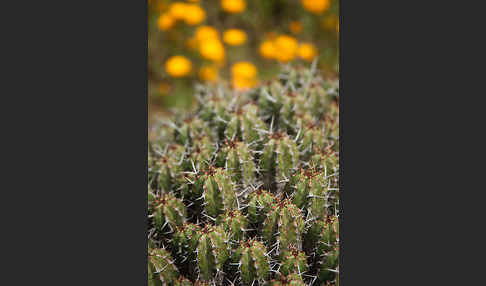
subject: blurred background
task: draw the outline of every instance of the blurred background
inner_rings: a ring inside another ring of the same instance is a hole
[[[294,64],[310,65],[315,59],[323,78],[337,78],[339,73],[339,0],[191,0],[181,1],[159,0],[149,0],[148,35],[148,76],[149,98],[149,117],[173,107],[188,107],[193,103],[192,93],[194,88],[198,83],[226,85],[236,90],[247,90],[276,75],[281,65]]]

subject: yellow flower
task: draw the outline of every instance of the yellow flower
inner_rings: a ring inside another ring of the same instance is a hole
[[[183,2],[175,2],[171,4],[169,8],[169,12],[172,16],[174,18],[177,20],[183,20],[185,19],[187,10],[190,5]]]
[[[219,39],[219,37],[218,30],[210,26],[201,26],[197,28],[195,34],[195,39],[200,42],[202,42],[208,39]]]
[[[301,2],[305,10],[306,9],[308,11],[316,14],[320,14],[326,10],[329,9],[331,2],[330,4],[330,0],[301,0]]]
[[[275,58],[275,47],[273,42],[269,40],[263,41],[259,48],[260,55],[265,58],[267,59],[271,59]]]
[[[162,14],[161,14],[158,19],[157,24],[159,28],[159,29],[164,31],[169,29],[173,27],[175,23],[175,19],[169,14],[166,13]]]
[[[204,66],[200,68],[199,72],[199,76],[202,80],[210,82],[214,82],[218,80],[218,70],[216,67],[212,66]]]
[[[229,29],[224,32],[223,36],[223,40],[226,44],[234,46],[240,45],[246,42],[247,37],[245,32],[243,30],[237,29]]]
[[[200,45],[199,51],[202,56],[207,59],[217,62],[221,62],[224,60],[225,56],[225,52],[224,47],[220,40],[212,38],[213,39],[207,39],[201,42]]]
[[[232,13],[240,13],[244,11],[246,7],[246,2],[243,0],[221,0],[222,9],[227,12]]]
[[[238,90],[246,90],[256,86],[257,84],[257,80],[255,79],[236,78],[235,78],[233,78],[232,81],[233,88],[237,89]]]
[[[302,30],[302,24],[298,21],[292,21],[289,26],[290,31],[294,34],[299,34]]]
[[[239,90],[243,90],[254,87],[257,83],[257,71],[256,67],[252,64],[248,62],[238,62],[233,65],[231,70],[232,76],[232,84],[234,88]]]
[[[189,25],[196,25],[200,23],[205,20],[206,16],[206,14],[204,10],[199,6],[198,5],[188,4],[187,6],[186,4],[186,9],[184,17],[184,21]]]
[[[304,60],[311,62],[316,56],[317,54],[317,50],[315,46],[313,44],[309,43],[303,43],[299,45],[298,52],[299,57]]]
[[[191,61],[185,57],[183,56],[173,56],[166,61],[165,66],[167,73],[173,77],[182,77],[190,73],[192,66]]]
[[[298,42],[292,37],[284,35],[280,35],[282,36],[277,37],[274,44],[275,44],[275,56],[279,61],[283,62],[287,62],[294,59],[296,55],[298,47]]]
[[[195,3],[200,2],[200,0],[189,0],[187,1]]]
[[[234,77],[245,78],[252,78],[256,77],[257,73],[257,69],[256,68],[252,63],[248,62],[238,62],[233,65],[233,66],[231,70],[232,74]]]

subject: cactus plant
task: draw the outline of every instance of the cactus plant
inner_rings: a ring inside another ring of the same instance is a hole
[[[301,210],[299,209],[287,199],[285,199],[272,206],[272,209],[269,213],[263,227],[263,237],[268,244],[271,245],[276,241],[279,248],[286,251],[290,245],[295,245],[299,250],[301,247],[303,234],[305,226],[303,216]]]
[[[211,227],[213,226],[208,226],[201,230],[201,235],[199,238],[197,250],[197,257],[198,267],[201,279],[205,281],[208,281],[214,278],[216,274],[221,273],[224,264],[229,257],[230,253],[229,239],[228,235],[221,226]]]
[[[300,276],[307,271],[307,258],[304,252],[298,251],[295,247],[290,247],[289,250],[283,251],[281,259],[282,263],[280,271],[283,275],[288,275],[294,273],[298,274]]]
[[[246,230],[248,223],[247,219],[242,213],[237,210],[229,210],[224,216],[220,216],[221,226],[222,224],[223,228],[229,235],[230,240],[238,242],[244,239]]]
[[[236,93],[222,86],[205,86],[196,94],[197,104],[189,113],[177,113],[161,121],[154,129],[157,133],[149,143],[148,166],[148,196],[149,240],[148,285],[337,285],[339,268],[339,109],[336,102],[340,95],[335,83],[318,78],[314,69],[292,68],[286,67],[278,78],[248,91]]]
[[[157,249],[149,249],[148,256],[149,282],[149,284],[158,285],[159,281],[165,284],[172,285],[178,277],[178,271],[170,254],[168,251],[162,248]]]
[[[183,224],[186,218],[186,208],[182,201],[169,193],[170,194],[163,194],[158,198],[154,198],[152,202],[156,205],[153,207],[154,211],[153,215],[156,228],[161,231],[167,224],[172,228],[179,226]]]
[[[262,223],[271,209],[271,207],[275,201],[275,197],[270,193],[262,189],[258,189],[249,196],[248,212],[248,216],[251,222],[256,224],[258,223]]]
[[[271,280],[269,284],[272,286],[307,286],[299,275],[294,273],[287,276],[283,276],[283,275],[280,276],[276,279]]]
[[[241,274],[241,282],[245,285],[250,285],[254,283],[254,281],[264,281],[269,276],[269,272],[270,268],[269,261],[267,254],[266,248],[263,243],[255,240],[250,240],[246,242],[242,242],[239,251],[238,255],[240,259],[239,262],[239,266]]]

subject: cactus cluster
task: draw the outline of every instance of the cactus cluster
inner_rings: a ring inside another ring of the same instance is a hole
[[[236,92],[221,86],[198,86],[196,97],[198,102],[192,112],[175,114],[169,119],[165,119],[155,126],[149,143],[148,164],[148,285],[338,285],[339,262],[339,127],[338,90],[336,82],[324,80],[315,75],[315,69],[294,68],[286,67],[278,78],[246,92]]]

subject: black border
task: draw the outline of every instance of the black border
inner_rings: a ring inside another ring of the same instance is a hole
[[[18,13],[3,40],[12,46],[12,50],[4,53],[13,63],[3,83],[12,85],[11,89],[3,93],[9,102],[2,107],[16,112],[3,122],[14,132],[2,131],[3,141],[13,142],[11,148],[3,148],[14,158],[2,158],[8,167],[1,181],[12,183],[3,190],[10,190],[15,198],[10,201],[3,200],[4,206],[12,206],[12,214],[7,220],[14,228],[3,230],[12,239],[11,257],[4,253],[11,266],[4,274],[12,276],[13,285],[147,285],[147,151],[148,147],[147,48],[147,1],[104,1],[86,0],[75,4],[63,2],[22,3],[17,9],[3,9],[10,14]],[[12,101],[18,101],[17,111]]]

